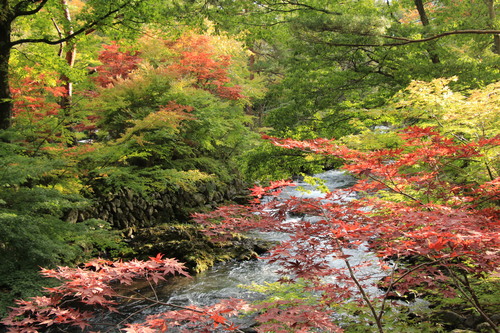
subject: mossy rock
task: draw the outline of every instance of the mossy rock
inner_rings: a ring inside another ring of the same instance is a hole
[[[159,253],[163,254],[167,257],[175,258],[184,263],[190,272],[199,272],[207,269],[216,263],[229,260],[247,260],[255,258],[270,249],[274,244],[273,242],[265,241],[240,235],[236,236],[231,240],[223,243],[217,243],[213,242],[205,235],[201,231],[197,225],[187,224],[165,224],[157,226],[138,229],[130,236],[129,243],[138,259],[146,259],[150,256],[154,256]]]

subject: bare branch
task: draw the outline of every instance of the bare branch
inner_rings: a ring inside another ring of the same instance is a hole
[[[51,45],[55,45],[60,44],[66,42],[87,31],[95,27],[104,20],[110,17],[114,14],[118,12],[125,7],[131,3],[128,0],[127,2],[114,9],[110,11],[104,15],[98,18],[94,21],[86,25],[63,38],[60,38],[56,40],[52,40],[45,38],[29,38],[21,39],[11,42],[7,45],[10,47],[26,43],[43,43]]]
[[[63,36],[62,32],[54,18],[51,18],[53,24],[58,34],[59,38],[63,38]],[[61,43],[59,48],[58,57],[62,57],[63,53],[63,48],[64,48],[62,43]]]
[[[329,10],[322,8],[315,7],[304,3],[299,3],[295,1],[284,1],[271,4],[265,4],[266,8],[268,8],[270,12],[293,12],[303,10],[310,10],[318,12],[320,12],[331,15],[342,15],[342,13],[338,12],[329,11]],[[274,9],[271,7],[275,7],[278,6],[294,6],[298,8],[284,9]]]
[[[388,47],[401,46],[416,43],[421,43],[430,41],[452,35],[458,35],[469,34],[473,35],[484,34],[496,35],[500,34],[500,30],[478,30],[471,29],[467,30],[457,30],[445,32],[424,38],[420,39],[413,39],[402,37],[382,35],[381,36],[373,35],[365,35],[363,36],[379,37],[396,40],[400,40],[402,42],[394,43],[359,43],[357,44],[345,43],[325,42],[325,44],[333,46],[358,47]]]
[[[14,8],[14,18],[16,17],[33,15],[37,13],[45,6],[48,1],[49,0],[43,0],[39,3],[37,7],[31,10],[23,10],[22,8],[27,5],[32,3],[34,2],[25,0],[18,3]]]

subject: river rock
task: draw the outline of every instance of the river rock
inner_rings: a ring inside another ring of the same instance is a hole
[[[78,220],[79,214],[80,213],[76,210],[73,209],[69,211],[66,217],[66,221],[70,222],[71,223],[76,223]]]
[[[489,323],[487,322],[483,322],[476,326],[476,331],[479,332],[493,332],[493,330]]]
[[[465,326],[469,328],[473,328],[477,326],[479,324],[485,320],[480,316],[472,314],[471,314],[466,317]]]

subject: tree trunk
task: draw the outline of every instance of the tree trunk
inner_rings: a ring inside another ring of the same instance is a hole
[[[425,27],[429,25],[429,20],[426,13],[422,0],[414,0],[415,5],[419,14],[422,25]],[[429,46],[427,48],[427,52],[429,53],[432,63],[436,64],[441,62],[440,61],[439,57],[437,54],[434,49],[433,42],[431,42]]]
[[[68,114],[72,106],[73,84],[70,80],[66,75],[62,75],[61,78],[63,82],[66,89],[66,94],[62,97],[61,101],[61,105]],[[66,46],[65,59],[69,67],[73,68],[76,56],[76,44],[73,40],[69,40],[71,41],[66,42]],[[74,33],[74,29],[73,31],[71,16],[69,10],[68,5],[66,0],[61,0],[61,4],[63,8],[64,12],[64,17],[67,22],[64,26],[66,27],[64,33],[66,37]]]
[[[10,17],[6,14],[6,7],[0,6],[2,13],[0,16],[0,129],[9,129],[12,116],[12,110],[13,108],[9,82],[9,64],[11,48],[11,22]]]
[[[490,27],[494,29],[495,27],[496,29],[496,21],[495,23],[496,17],[496,13],[494,4],[494,0],[486,0],[486,1],[488,8],[489,17],[491,24],[490,22]],[[496,54],[500,54],[500,35],[496,34],[492,37],[494,38],[493,51]]]
[[[65,74],[61,75],[61,79],[63,83],[66,90],[65,94],[61,97],[61,106],[64,110],[68,111],[71,109],[72,105],[73,88],[73,84]],[[68,64],[72,69],[76,55],[76,44],[72,43],[69,47],[70,49],[66,51],[65,59]]]
[[[415,0],[414,2],[416,6],[418,12],[423,26],[427,26],[429,25],[429,21],[427,16],[425,10],[422,0]]]

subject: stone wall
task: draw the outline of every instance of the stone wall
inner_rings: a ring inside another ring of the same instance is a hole
[[[140,228],[153,226],[163,223],[178,221],[182,222],[187,220],[191,213],[213,208],[225,201],[232,201],[242,197],[246,186],[240,181],[234,181],[230,184],[223,184],[212,181],[200,181],[196,185],[194,190],[179,189],[153,193],[146,196],[135,193],[128,189],[122,189],[112,194],[96,198],[92,207],[84,211],[73,211],[69,212],[66,219],[71,222],[79,222],[91,218],[98,218],[109,222],[116,229]]]

